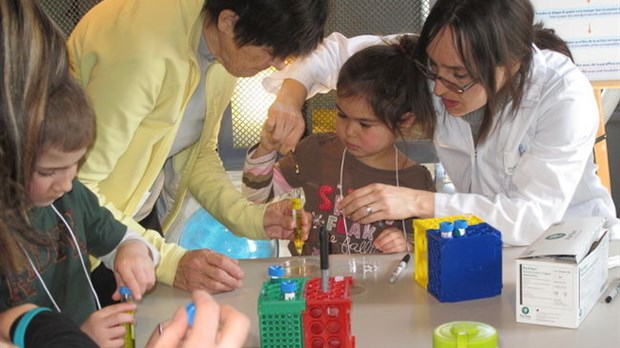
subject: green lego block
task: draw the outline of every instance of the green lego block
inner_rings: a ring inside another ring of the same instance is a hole
[[[305,290],[305,285],[309,278],[287,278],[287,280],[292,280],[298,283],[297,290],[295,295],[295,299],[288,300],[284,300],[280,289],[280,283],[264,282],[262,288],[258,301],[258,310],[261,345],[262,348],[303,348],[303,337],[302,314],[306,307]]]

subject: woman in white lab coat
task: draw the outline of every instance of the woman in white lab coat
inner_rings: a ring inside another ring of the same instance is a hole
[[[610,194],[600,183],[593,158],[593,147],[599,120],[597,107],[589,81],[566,55],[542,48],[550,48],[566,53],[566,44],[552,33],[533,26],[534,12],[530,0],[438,0],[423,26],[414,61],[424,79],[419,87],[418,113],[431,113],[436,119],[434,142],[439,159],[454,183],[456,194],[434,193],[380,184],[372,184],[347,195],[339,205],[346,215],[362,223],[390,219],[438,217],[473,213],[501,231],[504,243],[510,245],[528,245],[553,223],[567,219],[590,216],[607,217],[607,226],[616,229],[620,226]],[[366,35],[349,39],[334,33],[310,56],[265,80],[266,88],[274,90],[284,81],[265,127],[276,130],[275,136],[282,139],[283,149],[292,145],[299,134],[289,132],[297,121],[293,115],[306,97],[334,88],[338,69],[351,54],[369,45],[381,43],[385,38]]]

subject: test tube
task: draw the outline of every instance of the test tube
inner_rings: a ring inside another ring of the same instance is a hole
[[[454,227],[453,236],[456,237],[461,237],[465,235],[466,233],[466,228],[468,227],[468,223],[467,221],[462,219],[459,219],[454,221]]]
[[[285,275],[285,271],[283,267],[280,265],[270,265],[268,269],[268,274],[270,281],[270,283],[278,283],[283,276]]]
[[[125,328],[124,341],[124,348],[135,348],[135,330],[133,322],[131,323],[124,323]],[[134,300],[132,292],[127,286],[122,286],[118,289],[121,296],[121,302],[129,302],[133,304]],[[128,314],[134,315],[133,310]]]
[[[447,239],[452,238],[453,234],[454,225],[452,222],[446,221],[442,221],[444,222],[440,222],[439,227],[441,233],[441,237]]]
[[[292,206],[292,216],[295,221],[294,238],[294,244],[297,252],[300,256],[302,253],[304,243],[303,238],[302,222],[302,218],[303,210],[302,211],[303,203],[302,201],[304,193],[302,188],[294,188],[292,192],[291,204]]]
[[[296,282],[292,280],[285,280],[280,283],[280,289],[284,300],[293,300],[296,298],[297,282]]]

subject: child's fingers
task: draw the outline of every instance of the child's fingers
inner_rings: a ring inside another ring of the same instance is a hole
[[[269,133],[272,132],[275,127],[276,121],[276,119],[271,117],[268,117],[265,122],[264,125],[264,127],[265,131]]]
[[[118,286],[117,288],[114,293],[113,292],[112,299],[115,301],[119,301],[121,298],[119,291],[119,290]],[[122,284],[117,281],[116,283],[118,284]]]
[[[146,292],[147,288],[151,288],[154,283],[154,266],[150,262],[150,266],[146,265],[142,265],[136,261],[136,265],[128,269],[121,272],[115,272],[116,281],[119,288],[123,285],[127,286],[131,291],[134,299],[139,300],[142,298],[142,294]],[[115,299],[120,301],[120,294]],[[118,288],[117,290],[114,295],[118,294]]]
[[[389,227],[380,234],[375,240],[373,244],[375,247],[383,252],[398,252],[406,250],[406,239],[401,230],[397,228],[393,227]]]
[[[300,123],[296,124],[295,126],[282,141],[281,153],[287,153],[294,150],[302,136],[305,129],[305,124],[302,117]]]
[[[139,293],[134,293],[140,296],[134,296],[139,300],[144,293],[148,290],[154,286],[156,278],[155,277],[154,265],[151,259],[144,259],[142,263],[138,265],[134,271],[133,276],[139,287]]]

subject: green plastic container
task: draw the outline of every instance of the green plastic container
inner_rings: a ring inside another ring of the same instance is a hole
[[[439,326],[434,330],[433,337],[433,348],[498,348],[498,336],[495,328],[485,323],[470,321],[456,321],[443,324]]]
[[[258,314],[260,334],[261,348],[304,348],[302,315],[306,307],[305,290],[305,284],[309,278],[287,278],[287,280],[297,283],[297,286],[294,298],[289,300],[284,299],[280,288],[282,284],[268,281],[263,283],[262,289],[258,299]]]

